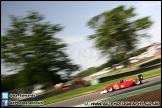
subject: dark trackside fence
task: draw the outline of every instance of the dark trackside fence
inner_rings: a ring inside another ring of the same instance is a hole
[[[100,81],[100,83],[112,80],[119,78],[121,78],[132,75],[139,74],[140,74],[147,71],[161,67],[161,64],[159,64],[157,65],[144,67],[137,70],[132,71],[124,73],[118,74],[111,76],[103,77],[99,79]]]
[[[145,63],[141,65],[140,64],[140,68],[147,67],[148,66],[152,66],[153,65],[161,62],[161,58],[159,58],[154,60],[153,60],[149,62]]]

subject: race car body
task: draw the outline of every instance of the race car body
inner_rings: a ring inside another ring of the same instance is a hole
[[[143,76],[139,76],[139,78],[135,78],[127,80],[121,80],[119,83],[111,84],[105,87],[101,90],[101,94],[107,93],[110,92],[121,89],[136,85],[140,85],[142,82]]]

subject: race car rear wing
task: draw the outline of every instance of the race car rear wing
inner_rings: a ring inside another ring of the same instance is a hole
[[[138,75],[139,80],[143,80],[143,75],[141,74]]]

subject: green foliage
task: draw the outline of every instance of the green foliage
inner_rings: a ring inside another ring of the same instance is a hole
[[[88,70],[83,71],[76,76],[78,77],[84,77],[94,73],[98,71],[96,67],[91,67],[87,69]]]
[[[17,74],[11,74],[13,75],[5,76],[4,75],[3,80],[1,80],[1,91],[4,91],[2,92],[6,91],[11,90],[18,86],[17,83],[18,81],[19,83],[18,77],[17,79]]]
[[[17,83],[23,81],[19,78],[22,78],[18,75],[20,74],[18,73],[10,75],[7,76],[3,76],[2,80],[1,81],[1,91],[4,91],[13,90],[13,89],[25,86],[25,83]]]
[[[55,84],[61,82],[61,79],[57,72],[62,71],[66,73],[67,77],[73,72],[78,70],[79,66],[73,64],[66,53],[64,51],[66,50],[66,46],[68,46],[60,39],[55,37],[56,33],[60,32],[63,28],[61,25],[57,24],[52,24],[43,21],[44,19],[43,15],[41,15],[37,12],[29,12],[27,16],[25,17],[19,17],[11,16],[11,21],[10,28],[7,30],[5,35],[1,37],[2,41],[1,42],[1,49],[2,47],[1,53],[1,57],[3,61],[7,66],[16,67],[17,70],[19,74],[16,74],[16,77],[20,80],[18,83],[19,86],[27,86],[33,84],[40,83],[44,83],[48,82],[47,86],[48,85],[52,83]]]
[[[132,58],[134,56],[136,56],[146,51],[147,51],[147,49],[151,46],[147,46],[142,48],[141,48],[135,51],[133,51],[135,52],[131,54]]]
[[[131,7],[127,9],[126,10],[125,6],[119,6],[109,11],[106,11],[102,13],[91,18],[87,24],[89,27],[95,30],[95,33],[91,35],[88,36],[89,39],[95,39],[95,47],[100,51],[102,55],[107,57],[110,58],[127,58],[127,53],[134,50],[135,49],[138,42],[139,38],[144,37],[148,37],[148,35],[142,31],[148,28],[152,25],[152,22],[149,17],[144,17],[139,19],[133,20],[133,19],[136,15],[134,12],[135,8]]]

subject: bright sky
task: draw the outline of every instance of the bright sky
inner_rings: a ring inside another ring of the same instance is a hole
[[[147,16],[151,16],[151,20],[155,21],[154,22],[153,27],[149,29],[148,33],[153,37],[150,39],[144,39],[139,43],[139,47],[143,47],[150,44],[154,42],[161,42],[161,1],[2,1],[1,4],[1,35],[5,34],[4,33],[4,29],[8,27],[9,27],[10,22],[9,15],[21,16],[25,16],[27,13],[27,11],[37,11],[41,14],[45,15],[45,21],[48,21],[53,24],[60,24],[65,27],[60,33],[56,34],[56,37],[58,37],[64,40],[69,45],[66,52],[68,53],[70,58],[72,59],[74,63],[79,65],[81,66],[81,70],[84,70],[90,67],[94,66],[98,66],[104,63],[105,59],[100,57],[99,51],[98,51],[93,47],[94,43],[93,41],[89,40],[87,40],[87,36],[91,34],[93,34],[93,30],[89,28],[86,25],[90,18],[101,13],[105,11],[110,10],[120,5],[124,5],[128,7],[132,6],[136,7],[135,13],[139,13],[138,14],[137,18]],[[9,68],[4,68],[4,66],[1,66],[1,73],[3,74],[7,74],[12,73],[14,72],[7,72]]]

